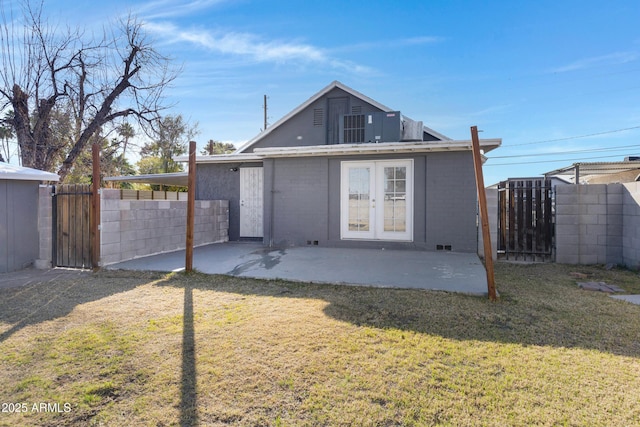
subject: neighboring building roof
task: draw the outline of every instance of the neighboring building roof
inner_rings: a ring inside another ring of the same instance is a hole
[[[345,85],[338,81],[334,81],[314,95],[284,116],[271,126],[238,148],[235,153],[241,153],[257,143],[291,118],[302,111],[314,102],[332,90],[338,88],[376,107],[383,111],[387,112],[396,111],[388,107]],[[423,125],[423,131],[428,133],[444,141],[452,140],[451,139]]]
[[[640,172],[640,161],[632,161],[606,162],[578,162],[571,165],[544,173],[544,177],[558,177],[569,181],[575,184],[577,174],[580,183],[600,183],[629,182],[636,181]]]
[[[104,178],[104,181],[111,182],[128,182],[159,185],[176,186],[188,186],[188,172],[178,172],[176,173],[165,173],[157,174],[137,175],[117,176]]]
[[[9,164],[10,163],[0,162],[0,180],[19,180],[42,181],[53,181],[58,182],[60,178],[57,174],[30,168]]]

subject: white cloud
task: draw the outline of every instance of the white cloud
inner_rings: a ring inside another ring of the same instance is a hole
[[[623,64],[637,60],[640,56],[639,52],[616,52],[611,54],[588,58],[583,59],[552,69],[551,72],[559,73],[580,70],[580,69],[591,68],[599,66]]]
[[[218,4],[228,1],[226,0],[195,0],[184,3],[177,2],[174,0],[155,0],[137,7],[136,13],[148,19],[157,19],[189,15]]]
[[[277,63],[294,62],[310,62],[324,64],[330,67],[359,73],[372,72],[370,68],[353,63],[353,62],[331,57],[325,50],[308,44],[277,40],[265,40],[254,34],[237,32],[214,32],[204,29],[182,29],[169,22],[146,22],[146,29],[156,34],[167,42],[172,43],[186,42],[221,54],[241,56],[260,62],[273,62]]]

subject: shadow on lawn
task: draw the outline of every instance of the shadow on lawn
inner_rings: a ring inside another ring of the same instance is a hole
[[[57,272],[51,269],[49,274],[40,274],[34,273],[35,278],[29,280],[25,279],[26,285],[7,289],[0,289],[0,322],[11,324],[10,328],[0,334],[0,343],[4,341],[23,328],[27,326],[63,317],[70,313],[76,306],[89,302],[96,301],[122,292],[126,292],[164,276],[154,273],[138,273],[126,276],[121,275],[110,275],[107,271],[95,274],[89,272],[69,271]]]
[[[313,298],[328,301],[324,311],[330,317],[357,325],[379,328],[391,328],[435,335],[457,340],[474,340],[515,344],[589,349],[632,357],[640,357],[640,307],[614,300],[600,293],[590,293],[579,289],[571,279],[552,282],[541,276],[536,267],[523,266],[517,270],[517,280],[498,278],[498,288],[501,293],[501,300],[495,304],[485,298],[444,292],[296,283],[277,280],[273,281],[197,274],[190,276],[178,275],[163,283],[162,286],[177,286],[192,289],[220,291],[250,295],[293,298]]]
[[[196,375],[195,346],[194,318],[193,305],[193,288],[187,284],[184,289],[183,330],[182,353],[181,390],[180,417],[180,426],[190,426],[198,424],[197,400]]]

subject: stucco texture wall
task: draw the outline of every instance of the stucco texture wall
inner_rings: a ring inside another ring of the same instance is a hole
[[[300,245],[313,244],[346,247],[396,248],[434,250],[439,246],[450,247],[452,251],[473,252],[477,250],[476,213],[476,191],[471,152],[450,152],[419,155],[372,156],[324,157],[289,158],[265,160],[265,243],[276,245]],[[341,161],[384,160],[390,159],[413,159],[414,183],[413,242],[361,241],[340,239],[340,209]]]
[[[242,167],[260,167],[263,163],[239,163],[209,164],[198,164],[196,175],[196,200],[227,200],[229,213],[229,227],[228,232],[229,240],[236,241],[240,238],[240,176],[239,169]]]

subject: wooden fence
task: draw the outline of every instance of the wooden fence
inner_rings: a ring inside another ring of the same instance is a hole
[[[120,189],[120,199],[123,200],[187,200],[187,192],[158,191],[144,190]]]
[[[550,180],[536,179],[528,180],[512,180],[501,182],[498,189],[498,257],[515,260],[536,261],[553,261],[554,251],[554,206],[553,191]]]
[[[53,216],[53,263],[59,267],[84,268],[92,268],[92,259],[91,226],[91,201],[93,196],[90,185],[82,184],[55,185],[52,204]]]

